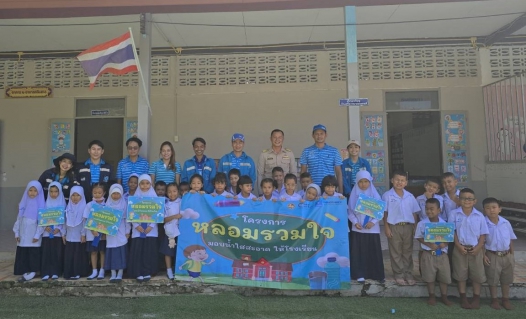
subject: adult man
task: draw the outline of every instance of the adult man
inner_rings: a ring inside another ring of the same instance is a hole
[[[88,151],[90,158],[83,163],[79,163],[77,166],[77,180],[83,188],[86,200],[86,202],[92,201],[92,185],[96,183],[108,183],[113,175],[113,169],[111,165],[103,160],[102,156],[104,152],[104,144],[99,140],[92,140],[88,146]]]
[[[263,150],[259,157],[257,170],[259,183],[264,178],[272,178],[272,169],[278,166],[283,169],[283,175],[290,173],[297,175],[297,170],[296,161],[293,152],[289,149],[283,147],[284,134],[282,130],[278,129],[274,129],[271,133],[270,139],[273,146],[269,149]]]
[[[142,174],[147,174],[148,172],[149,164],[147,160],[139,156],[139,152],[142,145],[142,141],[136,137],[131,137],[126,141],[126,145],[127,149],[129,155],[118,163],[116,178],[117,178],[117,182],[123,186],[124,192],[128,192],[128,182],[130,175],[134,173],[140,176]]]
[[[249,156],[243,151],[245,138],[243,134],[235,133],[232,137],[232,145],[233,151],[229,153],[224,155],[220,160],[218,168],[218,172],[224,172],[228,177],[228,173],[231,169],[236,168],[240,170],[241,176],[246,175],[250,176],[254,185],[256,182],[256,167],[253,159]]]
[[[181,181],[186,182],[190,182],[190,179],[193,174],[198,174],[202,176],[204,181],[203,190],[208,193],[212,193],[214,190],[213,180],[216,174],[216,167],[215,162],[212,158],[208,158],[204,153],[206,146],[206,142],[202,137],[198,137],[194,139],[192,143],[195,155],[191,158],[185,161],[184,164],[181,175]]]
[[[311,146],[304,149],[300,159],[301,169],[301,173],[308,171],[311,175],[314,183],[320,185],[323,178],[328,175],[335,175],[338,181],[338,191],[343,192],[342,173],[341,169],[342,159],[339,151],[337,148],[327,145],[325,142],[327,135],[327,131],[325,126],[321,124],[317,124],[313,128],[312,136],[315,143]]]

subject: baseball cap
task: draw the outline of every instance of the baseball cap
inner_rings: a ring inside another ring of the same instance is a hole
[[[313,133],[317,130],[322,130],[326,132],[327,132],[326,128],[325,126],[321,124],[318,124],[314,126],[313,129]]]
[[[232,142],[236,140],[237,139],[238,139],[244,142],[245,139],[243,134],[239,133],[234,133],[236,134],[233,134],[232,138]]]
[[[353,139],[352,139],[348,141],[347,146],[348,148],[351,144],[355,144],[359,147],[361,147],[361,145],[360,141]]]

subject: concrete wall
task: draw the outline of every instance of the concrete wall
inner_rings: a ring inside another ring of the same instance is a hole
[[[520,203],[526,203],[526,163],[512,162],[510,163],[488,163],[486,166],[488,195],[504,201],[508,201]]]
[[[198,135],[207,140],[207,156],[218,158],[231,150],[230,136],[235,132],[245,133],[246,139],[245,151],[257,161],[260,152],[270,146],[269,135],[272,129],[279,128],[285,131],[285,146],[291,148],[298,158],[304,148],[312,144],[311,129],[314,124],[323,123],[328,127],[328,143],[343,149],[348,139],[347,109],[338,107],[338,99],[346,96],[345,82],[322,80],[312,83],[218,86],[212,87],[179,87],[173,78],[169,86],[153,87],[151,102],[152,106],[150,160],[158,159],[158,147],[165,140],[173,142],[176,152],[177,161],[181,163],[194,154],[190,142]],[[55,89],[53,98],[43,99],[0,99],[0,172],[4,174],[0,180],[0,229],[10,229],[16,217],[17,206],[25,186],[29,180],[38,178],[42,171],[48,168],[48,126],[50,118],[73,118],[75,98],[90,97],[126,97],[128,118],[137,116],[137,87],[116,87],[112,88],[96,88],[90,92],[87,88]],[[440,105],[443,110],[464,110],[468,112],[470,173],[473,186],[479,197],[486,194],[485,174],[486,166],[484,159],[486,155],[485,128],[480,78],[442,78],[438,79],[393,80],[360,81],[360,97],[368,97],[371,103],[364,111],[384,111],[384,92],[399,90],[440,90]],[[319,78],[323,80],[329,71],[327,67],[318,69]],[[79,159],[87,158],[86,154],[78,154]],[[170,66],[171,72],[175,73],[175,66]],[[178,137],[179,142],[174,142],[174,136]]]

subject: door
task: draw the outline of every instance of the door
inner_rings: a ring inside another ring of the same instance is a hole
[[[103,142],[104,146],[104,153],[102,157],[104,161],[112,165],[115,172],[116,172],[118,162],[122,159],[123,149],[123,136],[124,132],[123,123],[123,118],[90,118],[86,119],[77,119],[75,122],[75,153],[79,162],[82,162],[89,158],[88,149],[89,143],[93,140],[99,140]]]
[[[259,275],[259,278],[264,278],[268,277],[266,275],[266,268],[262,267],[260,267],[258,271]]]

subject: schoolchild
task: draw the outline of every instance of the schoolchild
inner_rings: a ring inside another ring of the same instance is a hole
[[[226,191],[227,180],[226,179],[227,177],[225,173],[220,172],[216,174],[213,180],[214,190],[211,194],[213,196],[221,196],[229,198],[233,198],[234,196],[233,194]]]
[[[312,184],[312,178],[310,173],[308,172],[303,172],[305,173],[301,173],[300,177],[301,189],[298,193],[303,199],[304,196],[308,185]]]
[[[166,193],[167,185],[164,181],[157,181],[154,188],[156,193],[158,197],[166,197]]]
[[[305,194],[304,195],[302,199],[308,201],[313,201],[319,199],[319,198],[321,195],[321,190],[319,186],[317,184],[311,183],[306,188]]]
[[[190,193],[195,194],[193,193],[205,194],[205,192],[203,188],[204,187],[203,178],[202,176],[198,174],[195,174],[191,176],[190,181]]]
[[[461,207],[450,212],[449,217],[451,222],[455,223],[455,248],[453,254],[453,271],[452,276],[457,282],[460,297],[461,307],[467,309],[479,309],[480,305],[480,300],[481,284],[485,282],[486,278],[483,259],[484,255],[483,250],[488,228],[484,215],[473,206],[477,203],[474,191],[468,188],[465,188],[460,191],[459,197]],[[466,282],[469,278],[473,286],[473,298],[470,304],[466,296]]]
[[[277,185],[276,181],[270,178],[264,178],[260,183],[260,188],[262,192],[262,194],[259,198],[260,201],[277,201],[279,197],[278,198],[275,194],[276,186]]]
[[[230,187],[226,189],[229,193],[233,194],[237,194],[241,191],[239,187],[238,182],[241,176],[241,174],[239,170],[235,168],[233,169],[232,169],[228,172],[228,176],[230,184]]]
[[[295,192],[297,183],[297,179],[296,175],[290,173],[285,176],[284,180],[285,186],[285,191],[280,194],[280,200],[283,201],[298,201],[302,199],[302,198],[299,194]]]
[[[346,197],[344,196],[340,193],[336,192],[336,187],[338,186],[338,182],[335,176],[333,175],[327,175],[322,179],[322,183],[321,188],[323,191],[322,197],[326,199],[330,197],[342,199]]]
[[[432,198],[436,198],[439,202],[441,210],[443,207],[443,196],[437,194],[440,190],[440,185],[437,179],[432,178],[428,178],[424,185],[425,192],[421,195],[416,198],[420,208],[420,212],[417,215],[419,221],[427,218],[426,211],[426,203],[427,199]],[[445,220],[445,215],[441,212],[440,217]]]
[[[157,241],[158,233],[158,227],[156,223],[132,223],[132,236],[131,247],[128,266],[128,275],[132,278],[136,278],[137,282],[146,282],[150,280],[152,275],[156,273],[158,269],[158,245]],[[157,197],[152,185],[151,178],[148,174],[144,174],[139,177],[139,187],[135,195],[138,197]]]
[[[65,244],[64,259],[64,271],[63,276],[65,279],[76,280],[82,277],[88,276],[89,272],[89,264],[85,238],[82,234],[84,229],[84,224],[83,219],[86,203],[83,187],[79,186],[75,186],[71,189],[70,196],[70,200],[66,208],[65,219],[65,236],[61,237]]]
[[[252,189],[253,181],[251,177],[247,175],[242,175],[244,176],[241,176],[238,182],[238,186],[240,190],[240,191],[235,198],[240,199],[253,200],[257,200],[257,197],[253,194],[252,193]]]
[[[181,182],[179,186],[179,191],[181,198],[185,195],[190,191],[190,184],[187,182]]]
[[[445,221],[452,222],[449,218],[449,213],[454,210],[460,207],[460,203],[459,196],[461,190],[457,189],[458,182],[454,174],[450,172],[447,172],[442,175],[442,185],[444,189],[443,200],[443,207],[442,211],[441,216]]]
[[[427,283],[429,297],[427,303],[432,306],[436,305],[435,288],[435,282],[439,281],[442,302],[448,306],[453,305],[447,298],[447,288],[451,281],[451,275],[447,253],[447,242],[425,242],[425,228],[427,223],[446,223],[440,216],[440,201],[433,197],[426,200],[425,208],[427,216],[419,222],[414,236],[420,243],[421,248],[423,252],[420,259],[422,276],[423,281]]]
[[[61,225],[45,226],[40,226],[38,229],[38,236],[42,236],[41,252],[42,256],[40,274],[44,282],[50,279],[57,280],[62,273],[63,269],[63,249],[64,249],[62,236],[64,231],[62,223]],[[48,193],[48,197],[46,201],[46,208],[57,208],[65,211],[66,205],[65,197],[62,192],[62,188],[60,182],[53,182],[49,184]]]
[[[92,274],[86,278],[89,280],[97,279],[100,280],[104,279],[105,273],[104,267],[106,246],[106,235],[93,230],[91,230],[84,228],[83,233],[84,240],[86,241],[86,251],[90,254],[90,258],[92,270]],[[86,221],[90,214],[90,211],[94,204],[105,206],[105,183],[97,183],[92,186],[92,200],[86,206],[84,212],[84,221]],[[99,262],[99,254],[100,256],[100,270],[98,270]]]
[[[164,257],[168,279],[172,280],[174,279],[173,268],[174,262],[175,264],[177,238],[179,234],[179,221],[182,217],[180,210],[181,199],[179,198],[178,187],[176,183],[170,183],[167,188],[167,193],[168,199],[166,203],[165,210],[164,226],[165,234],[162,239],[159,251]]]
[[[347,198],[350,193],[356,182],[356,176],[359,171],[365,170],[372,174],[372,171],[369,163],[366,159],[359,157],[361,145],[360,141],[352,139],[348,141],[347,150],[350,157],[342,161],[342,166],[343,188],[343,193]]]
[[[106,238],[106,250],[104,268],[111,270],[110,283],[117,283],[122,281],[123,272],[127,267],[127,244],[129,236],[130,236],[131,224],[127,222],[127,202],[123,196],[124,191],[122,186],[118,184],[115,184],[110,187],[109,195],[106,206],[123,212],[116,235],[108,235]]]
[[[381,201],[381,197],[373,184],[371,174],[366,170],[360,170],[356,175],[356,184],[349,195],[348,212],[348,218],[352,225],[349,235],[350,250],[351,256],[351,278],[362,283],[367,279],[377,280],[383,282],[385,278],[383,259],[381,247],[379,220],[355,211],[356,204],[358,200],[359,195],[362,194]]]
[[[390,190],[383,194],[382,198],[386,203],[386,210],[384,214],[384,218],[385,232],[388,242],[391,264],[396,282],[400,285],[413,285],[416,283],[412,273],[413,267],[413,260],[412,256],[413,248],[413,236],[416,225],[415,223],[416,215],[420,210],[418,203],[413,195],[405,190],[408,181],[405,173],[400,171],[394,171],[392,177],[391,182],[393,186]]]
[[[277,166],[272,169],[272,178],[276,183],[276,188],[273,192],[273,195],[278,198],[280,197],[281,193],[285,192],[284,179],[284,171],[282,167],[278,166]]]
[[[139,175],[138,175],[134,173],[132,174],[131,174],[128,180],[128,192],[125,192],[123,196],[126,200],[131,196],[134,196],[136,191],[137,191],[138,185],[138,181]]]
[[[497,297],[497,287],[500,282],[502,293],[502,307],[508,310],[514,309],[509,300],[510,284],[513,284],[515,263],[514,254],[514,250],[512,240],[518,239],[513,231],[511,224],[506,219],[499,216],[502,210],[500,201],[494,198],[486,198],[483,202],[484,211],[489,234],[486,236],[484,261],[487,280],[490,289],[491,299],[491,307],[499,311],[500,307]]]
[[[19,209],[17,219],[14,225],[13,230],[17,244],[14,267],[14,275],[23,275],[17,280],[20,282],[28,281],[34,278],[36,274],[40,269],[41,257],[41,239],[37,236],[38,226],[38,210],[46,207],[45,206],[44,193],[41,185],[38,181],[34,180],[28,183],[18,207]]]

